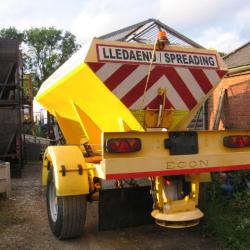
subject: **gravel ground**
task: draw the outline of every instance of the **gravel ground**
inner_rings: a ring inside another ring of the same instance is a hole
[[[110,231],[98,232],[97,223],[98,225],[97,206],[96,202],[88,205],[88,209],[87,218],[84,235],[79,239],[64,241],[57,240],[52,234],[49,228],[48,224],[44,191],[41,186],[41,163],[34,164],[27,164],[23,170],[23,175],[21,179],[12,179],[12,190],[10,199],[6,200],[0,198],[0,249],[59,249],[57,250],[84,249],[102,250],[109,249],[129,250],[138,249],[193,249],[219,249],[213,239],[203,238],[199,231],[199,227],[188,229],[177,230],[162,228],[156,225],[150,225]]]

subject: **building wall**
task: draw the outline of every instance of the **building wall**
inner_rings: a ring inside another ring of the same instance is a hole
[[[220,124],[219,125],[219,129],[250,129],[250,72],[246,72],[236,75],[232,75],[224,78],[215,90],[213,94],[209,99],[208,104],[208,116],[209,114],[208,122],[208,128],[212,130],[214,122],[222,89],[227,89],[227,97],[225,94],[221,116]]]

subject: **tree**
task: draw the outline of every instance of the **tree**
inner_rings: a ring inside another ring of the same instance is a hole
[[[227,55],[225,52],[218,52],[219,54],[222,58]]]
[[[15,27],[11,27],[7,28],[4,28],[0,30],[0,37],[2,38],[17,39],[19,42],[20,44],[23,40],[23,33],[18,31]]]
[[[76,43],[76,38],[73,34],[68,31],[65,32],[61,30],[55,29],[54,27],[46,28],[31,28],[22,32],[18,31],[14,26],[9,28],[0,30],[0,37],[7,38],[17,39],[22,45],[21,46],[23,51],[24,71],[33,74],[33,81],[35,88],[35,92],[40,86],[44,80],[45,80],[62,64],[76,51],[80,48],[80,45]]]
[[[26,66],[28,69],[35,73],[35,79],[39,87],[44,80],[45,80],[62,64],[76,51],[79,49],[80,45],[77,44],[75,36],[68,31],[64,32],[62,30],[58,30],[53,27],[48,28],[32,28],[28,30],[24,31],[24,42],[27,46],[27,50],[25,54]]]

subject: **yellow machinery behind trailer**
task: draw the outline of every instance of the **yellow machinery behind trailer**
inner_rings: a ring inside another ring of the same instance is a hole
[[[52,231],[60,239],[76,237],[82,234],[86,213],[86,196],[93,197],[97,191],[104,189],[105,183],[115,181],[117,190],[123,181],[133,183],[141,178],[148,179],[151,184],[151,193],[153,200],[153,210],[151,214],[159,225],[170,227],[187,227],[196,225],[203,214],[198,208],[199,186],[201,181],[209,181],[209,172],[250,168],[250,131],[188,131],[187,126],[228,70],[217,52],[213,50],[190,48],[169,45],[165,35],[162,31],[153,45],[93,39],[89,47],[82,49],[46,80],[41,87],[36,98],[57,120],[68,145],[47,147],[43,161],[43,185],[47,186],[47,199],[49,220]]]

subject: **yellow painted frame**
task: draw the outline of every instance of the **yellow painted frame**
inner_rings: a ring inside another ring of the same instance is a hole
[[[244,169],[250,169],[250,147],[240,148],[229,148],[224,146],[223,142],[224,136],[239,135],[250,135],[250,130],[244,130],[240,131],[234,130],[229,131],[197,131],[198,137],[199,152],[195,154],[185,155],[171,155],[169,150],[164,148],[164,139],[169,138],[169,131],[163,132],[140,132],[118,133],[103,133],[103,143],[110,138],[141,138],[142,148],[139,152],[118,154],[110,153],[103,149],[102,169],[105,174],[107,179],[132,178],[136,178],[152,176],[183,175],[197,173],[204,173],[218,171],[222,171]],[[205,176],[202,176],[201,180],[202,182]]]

